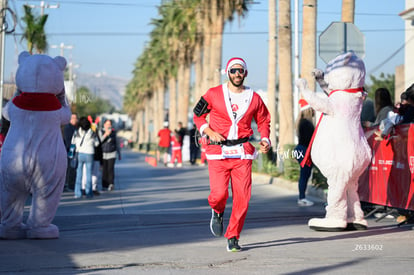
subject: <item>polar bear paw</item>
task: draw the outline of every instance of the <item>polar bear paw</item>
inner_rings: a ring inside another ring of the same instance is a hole
[[[344,231],[347,227],[347,222],[344,220],[337,219],[319,218],[314,218],[309,220],[308,224],[309,228],[314,230],[317,231],[324,231],[333,232]]]
[[[30,228],[27,232],[27,238],[30,239],[55,239],[59,238],[59,230],[57,226],[53,224],[50,224],[50,225],[46,227],[42,227]]]
[[[300,92],[307,90],[308,87],[306,79],[300,78],[296,80],[295,83],[296,86]]]
[[[323,80],[324,78],[324,72],[321,70],[317,68],[316,68],[312,70],[312,75],[315,79],[316,81]]]

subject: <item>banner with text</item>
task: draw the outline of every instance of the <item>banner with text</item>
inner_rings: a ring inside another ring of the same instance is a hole
[[[390,136],[386,139],[380,141],[375,139],[375,132],[378,128],[369,128],[364,130],[373,155],[371,163],[363,175],[359,178],[359,195],[361,201],[398,208],[414,210],[414,124],[397,125]]]

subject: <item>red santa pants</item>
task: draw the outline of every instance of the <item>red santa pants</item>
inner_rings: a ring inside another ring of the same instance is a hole
[[[175,163],[175,160],[177,160],[177,163],[182,163],[182,151],[181,149],[175,150],[173,148],[172,152],[171,163]]]
[[[208,160],[208,165],[210,181],[210,194],[208,198],[209,205],[217,212],[220,213],[224,212],[229,195],[228,188],[231,179],[231,185],[233,201],[232,211],[225,235],[224,236],[229,239],[233,237],[240,238],[240,234],[242,230],[248,209],[250,197],[251,197],[251,176],[252,160],[240,159],[226,159],[222,160]]]

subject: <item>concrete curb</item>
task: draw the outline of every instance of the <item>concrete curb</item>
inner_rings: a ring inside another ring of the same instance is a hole
[[[272,185],[281,187],[289,190],[296,191],[298,190],[297,183],[280,177],[273,177],[269,175],[265,174],[256,173],[252,173],[252,178],[253,184],[270,184]],[[327,193],[325,190],[316,188],[316,187],[311,184],[308,184],[307,193],[307,195],[314,197],[326,202],[327,198]]]

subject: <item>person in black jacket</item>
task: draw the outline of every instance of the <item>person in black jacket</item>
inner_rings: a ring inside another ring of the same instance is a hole
[[[197,138],[197,129],[195,124],[194,124],[192,129],[189,131],[190,141],[190,161],[191,165],[195,165],[198,155],[200,150],[199,149]]]
[[[63,130],[63,136],[64,142],[67,152],[69,152],[69,149],[71,145],[72,138],[75,132],[78,127],[78,117],[76,113],[72,113],[70,121],[68,124],[64,125]],[[64,190],[65,192],[73,191],[75,187],[76,175],[76,168],[74,168],[69,165],[70,161],[68,157],[68,162],[66,174],[66,178]]]
[[[121,160],[121,155],[119,145],[115,131],[112,127],[112,121],[107,119],[104,123],[104,129],[100,133],[100,137],[102,150],[103,154],[102,169],[102,186],[103,190],[113,191],[114,187],[115,169],[114,170],[115,165],[115,161],[118,155],[118,159]]]

